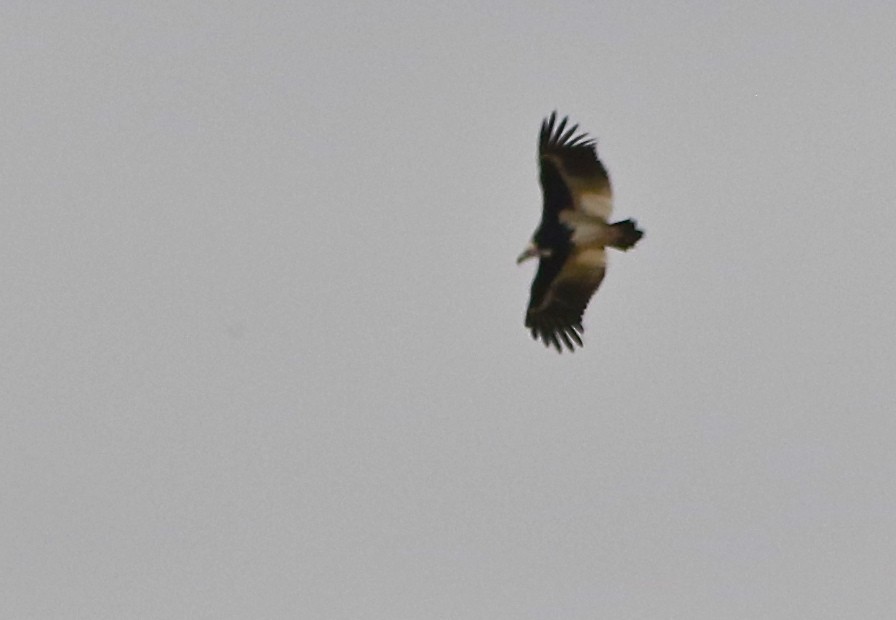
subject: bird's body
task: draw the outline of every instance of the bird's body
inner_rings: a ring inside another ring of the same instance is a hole
[[[567,117],[556,125],[556,112],[542,122],[538,149],[543,202],[542,219],[527,248],[517,261],[539,256],[539,265],[532,287],[525,323],[534,337],[562,352],[564,344],[571,351],[582,344],[582,316],[589,301],[603,279],[606,269],[606,247],[628,250],[644,235],[631,219],[610,224],[613,198],[609,175],[595,152],[595,142],[583,133],[576,135],[577,124],[567,129]]]

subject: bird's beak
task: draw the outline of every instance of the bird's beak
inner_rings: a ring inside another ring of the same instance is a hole
[[[535,257],[539,255],[539,251],[534,245],[530,245],[520,254],[516,260],[516,262],[518,265],[531,258]]]
[[[526,260],[535,257],[548,257],[552,254],[550,249],[541,249],[531,243],[517,259],[517,264],[520,264]]]

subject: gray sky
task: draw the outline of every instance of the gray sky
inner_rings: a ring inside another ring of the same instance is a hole
[[[896,5],[890,2],[623,2],[594,3],[294,2],[4,2],[0,8],[0,276],[0,369],[2,373],[0,615],[5,618],[324,618],[328,619],[891,618],[896,605],[896,316],[894,312],[896,163]],[[616,189],[616,217],[636,217],[647,235],[633,252],[612,255],[608,276],[585,316],[586,348],[561,357],[531,340],[521,324],[534,267],[513,264],[541,214],[534,147],[541,118],[556,108],[596,136]]]

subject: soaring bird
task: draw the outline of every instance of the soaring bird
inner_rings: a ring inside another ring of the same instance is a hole
[[[605,247],[628,250],[644,235],[632,219],[609,224],[612,208],[612,191],[608,173],[597,156],[594,140],[585,133],[576,133],[578,124],[567,128],[568,116],[556,124],[557,116],[555,111],[542,122],[539,135],[538,152],[543,200],[542,219],[529,244],[517,260],[518,265],[529,258],[539,257],[539,266],[532,284],[525,322],[533,337],[562,353],[564,344],[570,351],[583,344],[582,316],[591,298],[604,278],[607,264]]]

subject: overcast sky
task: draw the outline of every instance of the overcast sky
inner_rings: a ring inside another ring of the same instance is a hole
[[[896,3],[880,1],[636,2],[20,2],[0,4],[0,481],[0,617],[25,619],[296,618],[348,620],[892,618],[896,604],[896,214]],[[611,254],[608,275],[585,315],[585,348],[562,356],[531,340],[522,323],[534,266],[514,264],[541,216],[535,147],[540,120],[556,108],[594,135],[614,183],[617,219],[635,217],[647,234],[634,251]]]

